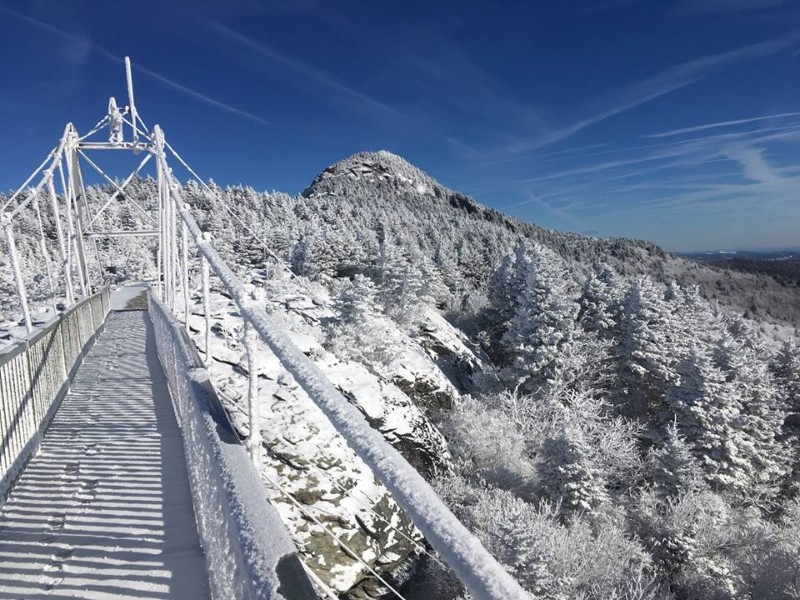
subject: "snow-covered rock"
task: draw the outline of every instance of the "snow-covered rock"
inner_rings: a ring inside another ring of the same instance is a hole
[[[411,570],[421,548],[421,536],[384,488],[335,431],[317,407],[260,341],[257,361],[262,440],[265,451],[261,472],[268,485],[278,484],[285,493],[276,491],[273,499],[292,532],[302,556],[326,585],[350,598],[377,598],[387,591],[360,561],[395,581],[401,581]],[[293,282],[268,282],[254,273],[254,293],[283,325],[297,345],[388,440],[422,473],[430,475],[450,470],[450,457],[445,440],[419,407],[400,387],[368,366],[338,358],[322,346],[322,321],[333,316],[323,293],[312,292]],[[247,410],[248,363],[241,337],[243,325],[232,302],[220,294],[212,294],[212,379],[241,434],[249,434]],[[459,394],[422,347],[406,337],[406,345],[393,372],[402,373],[407,382],[425,381],[450,400]],[[190,318],[190,330],[198,347],[203,348],[205,324],[198,296]],[[324,528],[341,540],[359,556],[360,562],[344,552]]]

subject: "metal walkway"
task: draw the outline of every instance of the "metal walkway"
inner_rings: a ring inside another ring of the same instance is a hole
[[[0,598],[208,598],[208,586],[205,562],[198,535],[190,492],[183,444],[162,368],[157,357],[153,327],[144,311],[110,312],[105,329],[87,355],[36,456],[30,462],[0,513]]]

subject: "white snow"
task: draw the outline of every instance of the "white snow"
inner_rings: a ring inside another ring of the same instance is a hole
[[[113,290],[110,301],[110,310],[125,310],[128,306],[129,302],[137,298],[149,288],[148,284],[140,282],[133,282],[124,285]]]

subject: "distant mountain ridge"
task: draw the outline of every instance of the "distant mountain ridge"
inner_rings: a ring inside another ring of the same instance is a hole
[[[681,253],[677,255],[694,260],[710,262],[738,259],[746,259],[770,261],[781,260],[800,260],[800,249],[784,249],[780,250],[759,251],[747,250],[721,250],[701,252]]]
[[[543,244],[585,272],[597,261],[603,261],[625,276],[649,275],[666,284],[674,280],[682,286],[698,285],[706,299],[717,300],[741,312],[750,311],[756,306],[760,316],[800,324],[800,297],[785,281],[762,280],[759,270],[731,270],[702,253],[684,255],[667,252],[652,242],[625,238],[601,238],[547,229],[484,206],[471,197],[450,189],[401,157],[387,151],[357,153],[324,169],[301,194],[299,201],[318,215],[329,211],[335,206],[347,213],[344,204],[353,203],[379,204],[381,212],[392,214],[409,207],[417,219],[438,224],[446,228],[457,218],[461,227],[488,228],[500,233],[506,244],[499,254],[487,248],[493,242],[484,235],[480,244],[487,262],[497,264],[503,252],[520,240]],[[780,258],[785,253],[777,253],[772,258]]]

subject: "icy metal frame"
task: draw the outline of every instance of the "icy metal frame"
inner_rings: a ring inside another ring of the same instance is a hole
[[[87,135],[80,136],[72,123],[67,124],[57,145],[42,163],[10,197],[0,209],[0,225],[3,229],[22,314],[28,333],[32,332],[33,326],[20,255],[18,251],[13,226],[15,217],[31,204],[36,215],[41,249],[45,262],[52,305],[56,306],[56,280],[63,280],[67,308],[76,302],[75,277],[80,297],[85,298],[103,282],[93,282],[89,257],[91,249],[101,277],[103,272],[96,238],[163,235],[163,225],[147,210],[134,200],[125,196],[125,189],[143,170],[156,154],[156,144],[135,107],[130,59],[125,58],[128,105],[121,110],[113,97],[109,99],[108,112]],[[114,200],[119,198],[132,205],[158,229],[94,230],[98,219]],[[147,153],[136,168],[120,185],[106,173],[88,153],[101,150],[122,150]],[[83,165],[87,165],[101,176],[115,190],[93,215],[87,200]],[[53,267],[45,239],[38,199],[44,189],[49,200],[49,208],[53,214],[61,261]],[[106,125],[108,129],[108,142],[95,139]],[[39,177],[34,188],[28,187]],[[125,140],[127,130],[131,139]]]

